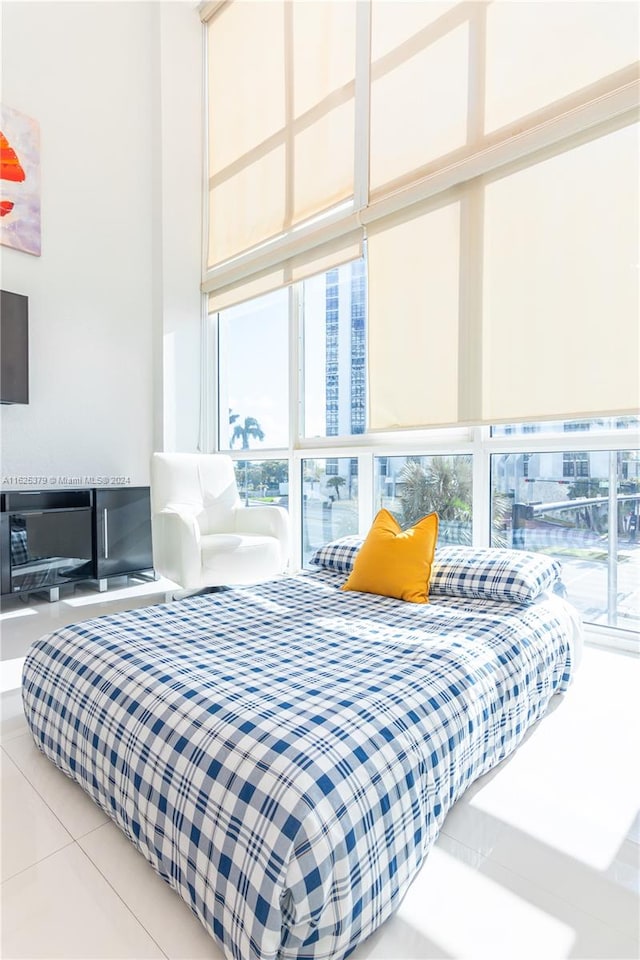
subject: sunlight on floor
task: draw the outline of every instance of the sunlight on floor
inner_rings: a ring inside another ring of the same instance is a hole
[[[621,673],[617,660],[598,650],[591,650],[580,671],[585,673],[554,711],[546,716],[504,767],[499,786],[489,778],[469,800],[469,806],[477,815],[477,828],[486,834],[487,842],[493,844],[496,823],[505,824],[597,870],[606,870],[614,860],[637,814],[640,791],[640,767],[629,763],[629,757],[640,756],[640,725],[632,720],[640,677],[640,663],[630,659]],[[594,689],[603,691],[602,700],[592,698]],[[558,810],[557,794],[564,798],[563,810]],[[542,770],[547,774],[542,780],[531,772]],[[618,783],[618,789],[611,791],[611,782]],[[602,710],[607,712],[607,723],[603,722]],[[611,737],[612,723],[618,734]],[[611,689],[618,691],[615,697],[610,696]]]
[[[25,657],[20,657],[15,659],[0,661],[0,692],[2,693],[21,688],[22,672]]]
[[[143,582],[134,586],[128,584],[121,588],[113,587],[102,593],[93,592],[84,594],[77,593],[72,596],[63,598],[61,602],[70,607],[83,607],[91,605],[98,605],[111,603],[126,599],[126,600],[138,597],[146,598],[151,602],[155,602],[159,594],[163,599],[165,593],[171,589],[175,589],[175,585],[170,581],[164,580],[160,580],[152,582]]]
[[[8,610],[4,612],[0,612],[0,621],[19,618],[28,616],[37,615],[37,610],[26,606],[22,609]]]
[[[571,927],[532,904],[504,886],[482,874],[482,867],[470,867],[437,846],[430,852],[425,877],[419,876],[400,907],[398,917],[440,948],[445,956],[478,958],[490,955],[493,960],[498,957],[539,960],[544,956],[550,957],[569,956],[576,934]],[[529,942],[522,932],[527,930],[536,933]],[[483,952],[482,944],[491,945],[489,954]]]

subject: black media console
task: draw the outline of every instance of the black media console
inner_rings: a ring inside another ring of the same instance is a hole
[[[51,600],[58,600],[60,586],[82,580],[95,580],[100,591],[107,589],[107,578],[153,571],[149,487],[107,487],[103,488],[86,488],[6,491],[0,494],[0,591],[3,596],[47,590]]]

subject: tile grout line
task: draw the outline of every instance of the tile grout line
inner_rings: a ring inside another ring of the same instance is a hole
[[[116,823],[105,813],[106,820],[77,837],[73,837],[46,800],[27,776],[17,764],[0,745],[0,749],[34,790],[39,797],[70,837],[71,842],[68,843],[20,871],[5,879],[3,883],[19,875],[34,866],[45,861],[57,853],[74,845],[78,847],[88,861],[104,880],[156,946],[164,958],[170,960],[142,921],[135,913],[118,892],[96,862],[91,857],[80,842],[106,826],[112,825],[120,829]],[[93,801],[89,794],[83,791],[83,795],[94,803],[95,809],[102,810],[100,806]],[[151,872],[153,868],[145,859],[146,865]],[[73,784],[82,789],[77,781],[71,780]],[[63,776],[64,774],[52,763],[53,767]],[[134,844],[132,848],[136,849]],[[24,735],[28,735],[28,731]]]
[[[83,848],[76,840],[72,840],[72,842],[47,855],[29,866],[4,879],[0,885],[0,889],[5,887],[8,882],[13,880],[34,867],[41,864],[65,850],[75,846],[94,869],[109,887],[128,912],[142,929],[159,951],[162,956],[165,960],[169,960],[168,956],[129,906],[117,892],[109,881]],[[139,957],[132,957],[131,960],[139,960]],[[103,960],[108,960],[108,958],[103,958]]]
[[[120,895],[100,869],[81,845],[79,841],[112,822],[109,817],[105,822],[93,828],[78,838],[73,837],[43,796],[1,745],[0,750],[4,756],[4,763],[8,760],[31,787],[69,837],[69,842],[64,844],[56,850],[30,864],[26,867],[3,879],[1,886],[54,856],[58,853],[73,846],[77,846],[79,850],[101,877],[159,950],[163,957],[168,960],[167,954],[163,950],[142,922]],[[77,785],[77,781],[71,781]],[[97,809],[101,809],[96,803]]]
[[[144,931],[157,948],[164,959],[169,960],[168,956],[162,948],[130,906],[118,892],[104,873],[78,841],[75,842],[77,846],[92,867],[95,869],[129,913]],[[102,823],[101,827],[96,828],[96,830],[108,825]],[[137,957],[131,960],[140,960]],[[148,863],[149,869],[153,868]],[[91,834],[96,831],[90,831]]]
[[[68,850],[72,846],[77,845],[75,841],[71,838],[70,842],[65,844],[57,849],[7,877],[2,880],[0,887],[4,887],[9,882],[15,879],[35,867],[40,865],[64,850]]]
[[[0,744],[0,752],[3,756],[2,763],[11,763],[18,773],[31,788],[57,822],[65,832],[69,838],[69,842],[65,843],[56,850],[37,860],[30,864],[26,867],[7,877],[2,882],[2,884],[39,864],[43,862],[60,851],[67,848],[75,843],[75,839],[59,818],[22,770],[7,752],[3,744]]]
[[[112,820],[93,799],[81,786],[75,779],[66,776],[64,772],[52,761],[44,754],[39,751],[38,752],[51,766],[54,769],[69,782],[81,790],[84,797],[92,802],[96,809],[100,810],[106,818],[105,822],[94,827],[77,837],[74,836],[47,801],[36,785],[21,768],[5,749],[3,744],[0,744],[0,749],[14,765],[33,789],[38,796],[47,807],[51,813],[75,842],[76,842]],[[22,736],[31,735],[29,729]],[[31,737],[34,748],[38,750],[37,746]],[[18,739],[17,735],[14,739]]]
[[[78,837],[73,836],[43,796],[35,785],[7,752],[1,744],[0,750],[4,756],[4,762],[9,761],[29,785],[36,795],[40,799],[68,836],[70,841],[62,846],[21,870],[4,879],[2,885],[34,867],[60,852],[72,846],[77,846],[83,855],[100,875],[105,882],[158,949],[163,956],[168,960],[167,955],[129,905],[123,899],[104,874],[81,845],[79,841],[113,822],[106,813],[107,820]],[[49,761],[56,770],[63,776],[62,772],[53,762]],[[78,788],[82,789],[76,780],[71,780]],[[93,801],[96,808],[102,810],[100,806]],[[84,795],[90,799],[89,794],[83,791]],[[29,735],[29,729],[22,736]],[[38,748],[34,742],[34,747]]]

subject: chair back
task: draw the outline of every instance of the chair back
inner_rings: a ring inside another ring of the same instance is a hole
[[[226,455],[218,454],[153,453],[151,468],[151,495],[152,511],[155,515],[171,505],[191,513],[196,518],[202,533],[227,532],[233,529],[233,511],[240,503],[232,459]]]

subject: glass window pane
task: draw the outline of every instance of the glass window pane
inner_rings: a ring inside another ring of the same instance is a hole
[[[259,506],[271,504],[288,508],[289,476],[289,467],[288,460],[262,460],[258,461],[244,460],[235,460],[234,465],[238,490],[243,503],[247,506]]]
[[[558,558],[563,566],[563,578],[570,600],[581,612],[586,622],[638,630],[640,625],[640,539],[638,532],[640,513],[640,450],[625,451],[556,451],[492,455],[491,461],[492,505],[492,546],[539,551]],[[610,479],[613,475],[616,486],[610,490]]]
[[[520,423],[495,425],[491,427],[491,436],[496,437],[537,433],[551,434],[624,430],[638,430],[640,426],[640,416],[627,416],[625,417],[606,417],[595,419],[589,419]]]
[[[322,459],[303,459],[302,464],[303,503],[302,508],[302,542],[303,564],[307,563],[314,550],[333,539],[358,532],[359,525],[358,504],[358,458],[342,457]]]
[[[439,532],[438,543],[472,544],[472,455],[467,455],[446,456],[375,457],[375,490],[377,509],[386,508],[394,515],[403,528],[410,526],[426,514],[435,511],[439,514]]]
[[[304,281],[302,287],[304,351],[304,422],[302,426],[303,437],[345,436],[365,433],[366,424],[366,305],[364,260],[359,259]]]
[[[219,312],[218,378],[219,382],[219,446],[221,450],[253,448],[260,444],[270,448],[286,447],[288,443],[289,405],[288,344],[288,289],[280,289],[267,295]]]

